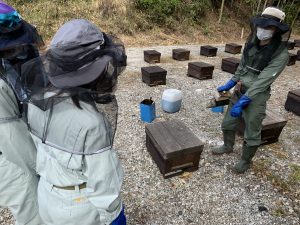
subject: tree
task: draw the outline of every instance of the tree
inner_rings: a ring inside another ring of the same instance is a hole
[[[261,0],[259,0],[256,12],[257,14],[259,12],[261,3]]]
[[[265,9],[267,4],[268,0],[265,0],[264,6],[263,9]]]
[[[219,19],[218,23],[220,23],[222,18],[223,11],[225,0],[222,0],[222,2],[221,6]]]

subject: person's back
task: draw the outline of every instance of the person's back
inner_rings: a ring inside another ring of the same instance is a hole
[[[37,171],[41,177],[38,190],[40,213],[46,224],[60,225],[58,224],[73,225],[126,224],[120,193],[123,177],[122,167],[115,151],[112,147],[113,143],[113,132],[112,127],[105,114],[98,110],[96,101],[107,103],[107,95],[100,94],[100,90],[111,94],[117,79],[119,65],[118,58],[125,57],[124,49],[120,50],[110,42],[109,38],[96,27],[88,21],[79,19],[69,21],[61,27],[54,37],[42,64],[36,61],[37,65],[47,65],[44,70],[52,85],[46,87],[35,95],[31,96],[32,103],[28,105],[28,122],[34,142],[37,148]],[[27,70],[29,77],[35,63],[30,62]]]
[[[39,188],[39,196],[40,212],[43,219],[49,224],[58,224],[57,217],[62,224],[99,224],[110,223],[119,215],[122,208],[121,200],[119,196],[123,178],[123,172],[115,151],[112,149],[111,142],[110,124],[102,114],[96,111],[94,107],[88,103],[80,101],[81,110],[74,105],[70,97],[53,106],[53,108],[45,111],[29,103],[28,112],[28,120],[30,124],[33,139],[37,147],[38,152],[37,157],[37,171],[41,177]],[[60,207],[46,207],[49,205],[56,205],[61,196],[64,199]],[[51,192],[52,187],[60,197],[49,198],[54,195],[46,192]],[[78,192],[68,191],[68,187],[78,187]],[[67,217],[64,216],[66,212],[73,216]],[[80,218],[75,221],[72,217]],[[42,136],[46,133],[44,140]],[[49,116],[51,110],[51,119]],[[96,205],[97,210],[94,209]]]
[[[0,55],[1,59],[0,72],[0,131],[1,135],[0,144],[0,174],[1,178],[0,187],[0,207],[8,207],[11,211],[16,221],[16,224],[25,224],[36,225],[43,224],[39,216],[37,198],[37,188],[38,178],[35,172],[36,149],[26,125],[22,119],[21,88],[18,83],[19,75],[18,70],[23,62],[31,58],[36,57],[30,50],[34,41],[28,38],[24,39],[25,33],[29,30],[26,30],[30,25],[20,19],[20,17],[14,9],[5,3],[0,3],[0,12],[1,16],[0,23]],[[30,32],[35,29],[31,28]]]

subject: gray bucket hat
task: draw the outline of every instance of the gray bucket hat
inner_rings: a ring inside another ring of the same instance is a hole
[[[50,81],[55,87],[62,88],[68,88],[80,86],[92,82],[102,75],[106,68],[108,63],[113,58],[106,55],[100,54],[102,45],[104,44],[105,40],[103,33],[93,24],[87,20],[83,19],[74,19],[64,24],[56,33],[51,42],[50,47],[46,54],[45,61],[46,69]]]

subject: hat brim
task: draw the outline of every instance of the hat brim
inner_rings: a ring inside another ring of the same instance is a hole
[[[82,67],[75,71],[70,72],[57,75],[52,75],[48,76],[50,81],[55,87],[60,88],[69,88],[76,87],[87,84],[95,80],[102,75],[102,74],[105,70],[109,61],[113,58],[109,56],[104,56],[102,57],[83,67]]]
[[[252,19],[252,23],[257,26],[265,28],[269,26],[274,26],[278,28],[281,32],[282,33],[286,33],[290,29],[288,25],[271,19],[270,18],[262,17],[256,17]]]

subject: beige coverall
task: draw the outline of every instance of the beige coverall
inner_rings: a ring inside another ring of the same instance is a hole
[[[109,124],[103,114],[96,111],[90,104],[80,101],[81,109],[77,108],[73,103],[69,97],[63,101],[53,106],[52,114],[49,119],[50,110],[44,111],[32,104],[29,104],[28,111],[28,121],[30,125],[33,139],[37,149],[37,171],[41,177],[38,190],[38,197],[41,217],[47,225],[109,225],[119,214],[122,208],[120,193],[123,177],[122,167],[115,151],[111,145],[111,129]],[[48,128],[45,127],[48,122]]]
[[[0,141],[0,175],[1,179],[0,186],[0,207],[8,207],[11,211],[16,221],[16,225],[38,225],[43,224],[39,216],[37,198],[37,190],[38,178],[36,175],[35,171],[36,149],[26,125],[22,119],[21,120],[17,101],[13,91],[4,80],[0,79],[0,132],[1,136]]]

